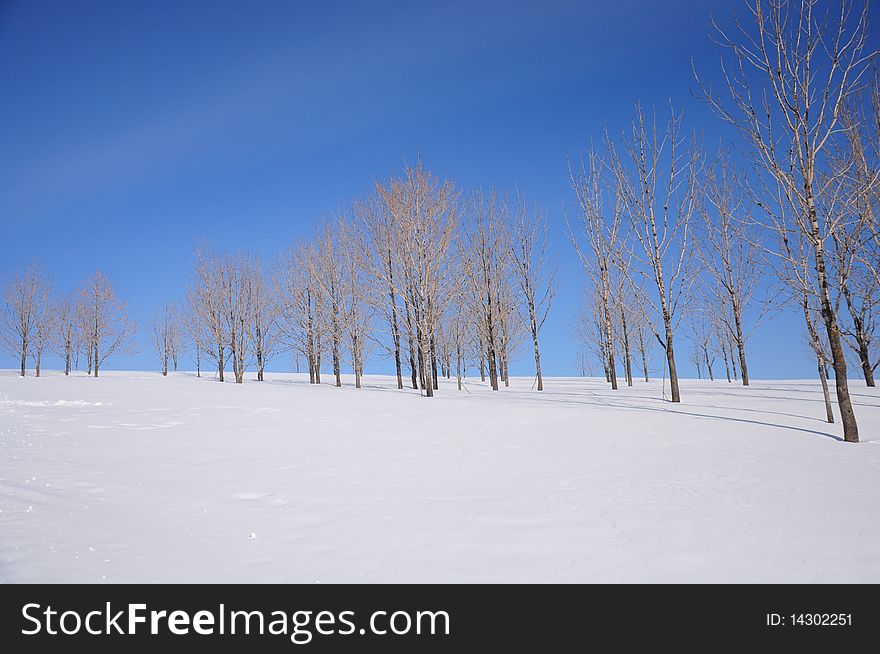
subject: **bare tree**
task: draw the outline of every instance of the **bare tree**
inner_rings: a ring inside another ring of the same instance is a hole
[[[637,341],[637,345],[640,356],[645,383],[650,381],[648,360],[650,356],[652,342],[648,333],[650,328],[647,324],[644,314],[640,311],[635,311],[633,314],[634,327]]]
[[[345,331],[348,335],[350,362],[355,378],[355,388],[361,388],[364,369],[365,355],[370,335],[372,318],[374,312],[370,301],[372,294],[372,282],[368,263],[370,256],[359,224],[352,222],[340,222],[338,226],[339,232],[339,254],[342,273],[340,282],[342,299],[341,314]]]
[[[842,0],[837,11],[818,16],[817,0],[752,0],[750,25],[736,22],[737,34],[733,37],[717,25],[720,40],[732,55],[732,60],[723,64],[727,100],[700,82],[707,100],[722,118],[739,130],[752,149],[756,163],[779,187],[784,202],[792,207],[792,224],[768,224],[775,233],[782,231],[809,244],[813,273],[810,283],[815,290],[830,348],[838,403],[846,442],[858,442],[858,427],[848,389],[846,363],[837,312],[832,297],[833,283],[828,270],[828,245],[839,225],[817,211],[824,191],[817,177],[827,162],[827,150],[837,135],[846,130],[840,118],[847,102],[860,88],[877,52],[868,50],[868,2],[860,12],[852,12],[852,2]]]
[[[544,215],[536,209],[529,211],[524,198],[521,194],[517,199],[516,212],[514,223],[513,261],[521,294],[520,298],[524,309],[533,343],[537,386],[537,391],[543,391],[543,382],[538,335],[547,317],[556,290],[555,283],[558,269],[551,259],[546,221]]]
[[[151,334],[153,347],[159,357],[162,375],[167,376],[169,369],[169,363],[175,356],[180,347],[182,322],[180,312],[174,303],[164,303],[151,325]]]
[[[309,261],[316,268],[312,272],[313,278],[320,284],[327,314],[325,328],[331,342],[332,363],[336,386],[341,388],[341,348],[345,333],[345,320],[342,314],[343,306],[343,274],[340,247],[338,239],[339,228],[342,218],[339,217],[332,222],[326,223],[319,231],[317,238],[317,257]]]
[[[650,310],[663,323],[659,328],[649,321],[656,340],[664,349],[669,372],[672,402],[680,402],[679,382],[674,351],[674,334],[680,319],[680,310],[687,298],[693,282],[690,267],[692,258],[691,235],[691,220],[696,204],[697,180],[701,164],[701,153],[695,135],[689,139],[682,136],[681,116],[673,110],[664,131],[658,130],[655,117],[649,125],[638,106],[630,137],[622,139],[622,155],[612,140],[608,139],[609,163],[615,178],[621,210],[628,220],[634,245],[626,254],[634,263],[625,269],[641,307]],[[640,282],[639,276],[652,282],[657,294],[647,294]]]
[[[320,268],[316,261],[317,253],[315,243],[297,245],[290,249],[282,262],[279,280],[279,293],[282,310],[281,319],[278,323],[283,337],[289,346],[304,357],[308,363],[310,384],[320,383],[320,343],[323,326],[323,312],[324,304],[321,285],[316,276]]]
[[[835,222],[836,229],[831,231],[834,272],[847,310],[849,321],[842,315],[840,329],[844,341],[856,355],[867,386],[875,387],[874,372],[880,360],[873,351],[873,342],[880,310],[880,243],[877,239],[880,210],[880,151],[880,127],[876,139],[866,135],[867,113],[853,101],[842,113],[842,121],[846,128],[844,141],[831,149],[829,172],[819,176],[829,190],[820,206]],[[877,112],[876,125],[880,125],[880,104],[873,109]],[[875,75],[874,88],[880,86],[880,76]]]
[[[715,307],[713,317],[728,331],[735,346],[744,387],[750,385],[746,355],[747,334],[744,325],[744,315],[760,285],[762,266],[760,235],[756,230],[757,224],[744,213],[743,198],[747,196],[728,150],[721,148],[717,157],[706,169],[703,185],[703,202],[698,204],[702,220],[695,241],[697,253],[705,271],[706,292],[712,298],[705,303]]]
[[[54,317],[53,324],[53,335],[49,343],[50,349],[58,356],[64,360],[64,371],[66,376],[70,375],[73,362],[77,352],[80,348],[81,335],[77,323],[78,299],[68,293],[58,299],[53,305],[52,312]]]
[[[251,301],[251,320],[246,327],[251,331],[250,338],[254,348],[254,353],[257,369],[257,381],[263,381],[266,366],[279,351],[280,342],[279,325],[280,304],[276,292],[276,284],[267,278],[267,273],[259,260],[255,258],[251,273],[250,291]]]
[[[127,304],[119,299],[108,277],[100,271],[95,271],[85,282],[81,290],[81,301],[86,324],[85,342],[91,351],[91,363],[94,376],[98,378],[100,368],[108,358],[119,352],[129,352],[135,349],[133,337],[136,331],[136,324],[128,318]]]
[[[500,289],[505,277],[506,253],[509,249],[508,205],[493,191],[487,196],[480,192],[474,193],[467,203],[466,220],[461,223],[459,251],[473,304],[473,311],[481,345],[484,350],[490,385],[494,391],[499,389],[499,367],[503,363],[500,344],[501,336],[501,323]]]
[[[706,366],[707,373],[710,381],[714,381],[714,374],[713,367],[716,357],[714,345],[714,334],[712,330],[710,321],[704,308],[699,308],[691,314],[691,322],[692,326],[691,333],[693,342],[694,352],[698,373],[702,364]]]
[[[194,281],[187,293],[191,330],[196,346],[197,355],[205,354],[216,363],[220,383],[225,379],[225,364],[229,338],[224,308],[224,276],[221,258],[209,250],[197,246],[195,253]]]
[[[607,166],[595,150],[591,149],[576,171],[569,167],[569,182],[576,195],[579,210],[578,233],[566,217],[566,222],[571,240],[585,271],[595,287],[599,303],[597,307],[604,335],[603,349],[609,360],[604,366],[609,376],[612,389],[618,390],[615,355],[615,304],[614,289],[617,285],[612,278],[617,269],[615,265],[621,255],[619,242],[621,223],[621,197],[612,184],[609,190],[605,173]],[[613,199],[608,209],[606,200],[609,193]],[[587,240],[588,247],[581,247],[580,238]]]
[[[448,254],[456,224],[455,189],[451,182],[439,180],[426,170],[420,161],[413,167],[406,166],[402,177],[391,179],[387,185],[378,185],[377,190],[399,226],[398,253],[401,273],[395,279],[394,285],[404,301],[412,367],[418,366],[418,377],[427,397],[433,397],[436,385],[435,330],[443,313],[450,282]]]
[[[23,271],[12,279],[5,287],[3,292],[4,308],[0,325],[0,337],[5,348],[20,361],[20,376],[26,377],[27,359],[42,320],[45,315],[49,297],[49,281],[38,264],[28,264]]]
[[[32,353],[36,377],[41,377],[41,365],[43,353],[50,345],[54,330],[55,318],[47,292],[45,297],[41,297],[35,308],[35,322]]]
[[[383,199],[383,186],[376,184],[376,193],[355,204],[355,212],[367,232],[372,249],[372,257],[369,262],[376,277],[383,283],[371,285],[374,291],[372,302],[377,312],[382,313],[389,327],[391,338],[391,347],[394,358],[398,389],[403,389],[401,335],[398,293],[395,287],[395,254],[398,250],[398,226],[393,213]]]
[[[221,288],[220,305],[232,361],[235,383],[239,384],[243,383],[246,370],[255,358],[253,331],[255,309],[254,294],[254,285],[259,265],[251,255],[244,253],[225,253],[220,260]]]

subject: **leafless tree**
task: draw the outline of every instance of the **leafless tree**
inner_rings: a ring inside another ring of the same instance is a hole
[[[257,368],[257,381],[263,381],[266,366],[280,351],[280,334],[278,321],[281,309],[274,281],[268,278],[268,274],[259,259],[255,259],[250,273],[251,277],[250,285],[251,319],[247,326],[250,331],[250,337],[254,350],[254,357]]]
[[[556,289],[555,285],[558,269],[551,258],[546,220],[545,216],[536,209],[529,210],[524,197],[520,194],[517,198],[514,218],[513,261],[520,290],[520,297],[533,343],[536,374],[537,390],[543,392],[543,380],[538,335],[546,320]]]
[[[819,209],[835,219],[835,229],[831,231],[834,273],[849,316],[840,315],[842,338],[856,355],[867,386],[875,387],[874,372],[880,360],[874,350],[873,344],[880,307],[880,243],[877,239],[880,208],[880,127],[876,139],[870,137],[868,112],[854,100],[842,113],[842,121],[845,126],[845,139],[831,148],[829,172],[819,176],[828,188]],[[880,105],[873,108],[877,113],[876,124],[880,126]],[[880,85],[880,77],[875,76],[874,89]]]
[[[72,365],[77,352],[80,348],[81,336],[77,323],[78,299],[72,294],[68,293],[62,296],[53,303],[52,313],[54,317],[53,324],[53,334],[49,344],[51,350],[64,361],[64,375],[69,376],[72,369]]]
[[[399,226],[397,245],[401,273],[395,277],[394,286],[404,302],[412,368],[418,367],[418,378],[427,396],[432,398],[436,386],[435,329],[444,310],[451,278],[449,267],[448,254],[457,220],[455,188],[451,182],[437,179],[419,162],[413,167],[406,167],[402,176],[390,180],[387,185],[378,185],[377,190]]]
[[[41,298],[39,303],[35,306],[35,323],[32,352],[32,359],[34,364],[36,378],[41,376],[41,366],[43,354],[47,348],[49,348],[54,334],[55,316],[52,309],[53,309],[47,294],[45,298]]]
[[[709,103],[723,119],[735,127],[751,146],[756,164],[778,185],[784,202],[792,207],[792,220],[784,226],[774,222],[767,226],[778,234],[784,230],[787,236],[808,242],[813,270],[810,293],[817,297],[831,353],[838,402],[846,442],[858,442],[858,427],[848,388],[845,356],[838,318],[832,297],[834,281],[828,273],[828,248],[838,224],[818,210],[824,191],[818,177],[827,164],[827,151],[837,136],[845,130],[841,114],[854,93],[859,92],[877,52],[868,49],[868,2],[861,11],[853,11],[852,2],[842,0],[834,11],[820,12],[818,0],[751,0],[749,24],[737,21],[735,33],[716,25],[720,41],[732,56],[723,63],[726,99],[697,78]]]
[[[493,390],[499,390],[499,367],[503,364],[501,350],[501,286],[505,283],[507,258],[506,254],[509,250],[508,205],[495,191],[487,195],[480,192],[474,193],[467,203],[466,219],[461,223],[459,253],[473,306],[472,314],[475,319],[481,345],[486,354],[485,358],[490,384]]]
[[[370,286],[374,291],[372,303],[378,313],[382,314],[388,324],[391,338],[391,350],[394,358],[398,389],[403,389],[400,313],[398,293],[395,287],[395,256],[398,251],[398,225],[393,213],[385,202],[384,187],[377,183],[376,193],[355,204],[355,212],[366,231],[372,248],[371,268],[375,277],[382,282]]]
[[[320,338],[324,323],[323,318],[324,304],[321,285],[315,277],[320,268],[317,262],[317,251],[314,243],[302,243],[290,249],[282,262],[279,280],[279,295],[281,299],[282,315],[279,324],[283,337],[289,346],[304,357],[308,363],[310,384],[320,383]]]
[[[346,330],[345,319],[343,315],[343,272],[339,240],[340,216],[322,226],[318,233],[316,247],[317,257],[309,261],[315,268],[312,272],[312,276],[321,287],[321,292],[325,301],[326,315],[325,332],[330,340],[333,370],[336,386],[341,388],[341,349]]]
[[[615,178],[618,200],[629,225],[632,246],[626,253],[632,264],[625,269],[641,309],[659,318],[661,326],[648,321],[657,341],[665,351],[670,380],[672,403],[681,401],[674,349],[674,334],[680,320],[682,306],[687,299],[693,283],[692,270],[691,220],[697,201],[697,181],[701,166],[701,152],[695,136],[688,138],[682,135],[682,117],[673,110],[665,128],[659,130],[655,117],[648,122],[638,106],[629,138],[622,138],[620,149],[611,138],[607,139],[609,153],[608,162]],[[641,283],[648,279],[656,293],[647,293]]]
[[[714,345],[714,335],[709,318],[706,316],[707,310],[700,308],[691,313],[691,333],[693,344],[694,357],[697,366],[698,374],[702,363],[706,367],[707,373],[710,381],[714,381],[714,374],[713,367],[716,357]]]
[[[153,347],[159,358],[163,376],[167,376],[169,369],[169,362],[176,358],[182,338],[182,321],[180,311],[174,303],[164,303],[151,324],[151,334]]]
[[[232,253],[227,252],[220,257],[220,304],[225,333],[227,336],[235,383],[239,384],[243,383],[246,370],[255,358],[254,333],[252,326],[255,320],[254,284],[259,270],[258,264],[252,255],[244,253]]]
[[[604,366],[609,376],[612,389],[618,390],[615,354],[615,302],[614,291],[617,286],[613,274],[620,269],[615,266],[620,257],[621,206],[619,193],[607,177],[607,163],[592,148],[576,170],[569,166],[569,182],[576,195],[579,210],[577,230],[565,216],[570,237],[584,269],[595,288],[599,302],[597,307],[604,335],[603,351],[608,355],[608,362]],[[587,247],[581,246],[581,239],[586,240]]]
[[[650,330],[644,315],[641,311],[633,311],[633,317],[634,327],[636,338],[637,346],[640,356],[645,383],[650,381],[649,368],[648,363],[650,356],[652,340],[650,338],[650,334],[646,333]]]
[[[370,301],[373,295],[371,271],[369,267],[370,256],[360,222],[344,221],[338,224],[339,233],[338,237],[341,274],[340,284],[341,290],[341,312],[342,320],[349,344],[347,349],[355,379],[355,388],[361,388],[366,354],[371,332],[371,326],[374,310]]]
[[[133,338],[138,325],[129,319],[126,303],[119,299],[108,277],[98,270],[87,278],[81,290],[81,305],[83,310],[85,333],[84,341],[91,352],[91,364],[94,376],[98,378],[100,368],[108,358],[119,352],[134,352],[135,346]]]
[[[611,376],[609,346],[602,306],[601,290],[591,284],[587,290],[578,311],[574,328],[572,334],[584,352],[590,354],[601,363],[606,382],[611,383]]]
[[[28,264],[21,273],[17,275],[5,286],[3,291],[4,307],[0,324],[0,337],[5,348],[20,361],[20,374],[23,378],[26,374],[27,359],[42,320],[45,315],[49,297],[50,284],[41,267],[36,264]]]
[[[714,307],[713,317],[728,332],[735,346],[743,385],[749,386],[749,379],[746,352],[747,331],[744,325],[746,311],[752,304],[762,276],[762,251],[759,245],[761,236],[754,221],[745,213],[744,200],[748,195],[728,150],[722,147],[715,159],[706,169],[703,181],[703,202],[698,204],[701,219],[695,240],[697,253],[705,273],[705,292],[709,297],[705,303]],[[764,314],[761,310],[755,322]]]
[[[223,382],[225,375],[225,363],[229,340],[226,317],[224,312],[225,278],[222,259],[211,251],[202,247],[197,247],[195,253],[194,281],[187,293],[191,330],[196,346],[197,355],[203,353],[215,362],[217,366],[219,381]]]

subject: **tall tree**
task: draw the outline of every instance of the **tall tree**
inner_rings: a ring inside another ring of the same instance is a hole
[[[697,253],[705,273],[707,295],[711,298],[707,303],[716,306],[715,317],[727,331],[735,345],[744,387],[749,385],[746,344],[745,312],[753,302],[755,291],[761,287],[762,265],[760,238],[756,223],[745,213],[744,200],[747,194],[728,150],[722,147],[715,159],[706,169],[703,181],[703,201],[698,205],[701,219],[695,240]]]
[[[551,258],[546,220],[543,214],[536,209],[528,209],[524,196],[517,197],[516,214],[514,219],[513,260],[516,276],[520,291],[520,297],[528,323],[534,349],[537,390],[543,392],[543,379],[538,335],[547,317],[556,290],[555,285],[557,269]]]
[[[609,164],[614,174],[621,210],[628,220],[633,247],[627,253],[635,264],[626,270],[641,306],[649,310],[662,322],[659,327],[649,323],[657,341],[665,351],[670,380],[672,402],[680,402],[679,380],[674,350],[674,334],[681,317],[681,310],[693,285],[692,263],[691,220],[697,201],[697,182],[702,156],[696,137],[682,135],[682,117],[673,110],[665,128],[659,130],[655,117],[648,123],[640,107],[637,107],[629,138],[622,138],[622,150],[608,138]],[[651,281],[655,293],[646,293],[638,277]]]
[[[418,366],[418,377],[427,397],[433,397],[436,384],[436,366],[434,342],[435,330],[443,313],[451,280],[448,254],[457,222],[456,193],[453,183],[435,178],[419,161],[414,167],[406,166],[402,175],[376,187],[399,226],[398,252],[401,274],[395,278],[395,287],[404,300],[409,339],[415,360],[413,367]]]
[[[584,269],[596,290],[599,301],[597,308],[603,331],[604,344],[603,349],[609,359],[605,368],[608,372],[612,389],[618,390],[615,355],[614,325],[615,321],[614,272],[619,269],[614,266],[621,256],[620,246],[621,210],[620,196],[614,184],[610,184],[606,177],[607,164],[592,148],[578,168],[569,170],[569,182],[576,196],[579,210],[577,232],[566,217],[570,237]],[[612,195],[611,208],[608,207],[608,195]],[[586,240],[587,247],[580,245],[581,239]]]
[[[852,1],[842,0],[834,12],[819,12],[817,0],[751,0],[749,24],[737,22],[735,36],[718,27],[719,38],[732,57],[723,66],[725,98],[700,82],[708,101],[721,118],[736,128],[751,147],[756,165],[779,186],[783,201],[792,208],[790,223],[768,225],[773,231],[804,240],[809,246],[813,269],[810,294],[816,294],[831,353],[837,398],[846,442],[859,442],[858,427],[848,387],[846,363],[838,316],[832,297],[834,282],[829,273],[828,248],[838,224],[818,211],[824,189],[819,182],[820,171],[827,165],[828,150],[835,138],[845,130],[841,114],[854,93],[859,91],[877,53],[868,48],[868,3],[854,13]]]

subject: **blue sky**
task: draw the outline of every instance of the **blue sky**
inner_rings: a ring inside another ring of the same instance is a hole
[[[72,288],[94,269],[106,271],[143,325],[163,301],[180,297],[188,279],[196,240],[257,251],[269,259],[332,211],[420,155],[432,170],[467,187],[519,188],[547,210],[562,272],[562,289],[543,333],[546,374],[574,374],[576,350],[570,332],[584,280],[563,228],[562,205],[573,201],[567,186],[566,158],[579,156],[590,139],[599,139],[605,124],[615,133],[631,120],[635,102],[664,107],[671,98],[710,147],[730,136],[693,92],[692,56],[707,75],[716,76],[720,50],[709,40],[709,11],[728,19],[740,2],[655,2],[646,0],[508,3],[477,2],[397,3],[198,2],[0,2],[0,275],[5,279],[29,260],[41,261],[58,289]],[[811,377],[814,373],[795,313],[764,324],[749,343],[753,377]],[[110,361],[109,368],[156,367],[144,335],[141,353]],[[677,346],[685,374],[692,374],[685,347]],[[529,374],[527,353],[512,372]],[[12,367],[12,359],[0,354],[0,367]]]

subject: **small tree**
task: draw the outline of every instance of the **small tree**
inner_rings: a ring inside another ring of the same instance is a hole
[[[3,294],[4,304],[3,312],[0,318],[0,340],[6,349],[20,360],[20,376],[26,376],[27,359],[35,339],[39,338],[41,347],[46,334],[45,321],[49,299],[49,281],[38,264],[28,264],[23,271],[12,279],[4,288]]]
[[[130,351],[134,349],[133,337],[136,331],[136,324],[128,318],[127,304],[119,299],[110,281],[104,273],[98,271],[88,277],[81,290],[81,302],[85,332],[85,342],[91,353],[91,363],[94,376],[98,378],[100,368],[108,358],[119,352]]]

